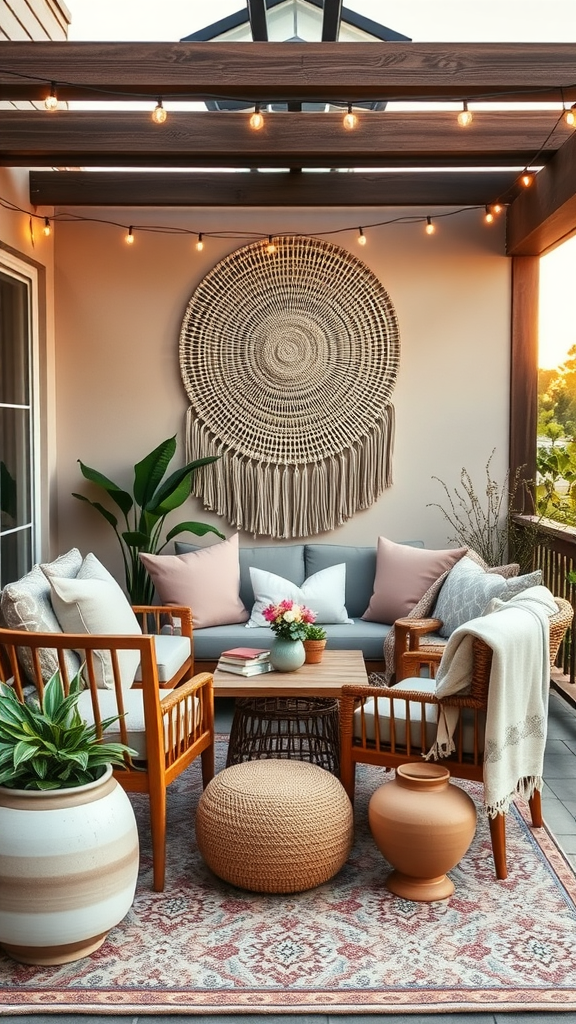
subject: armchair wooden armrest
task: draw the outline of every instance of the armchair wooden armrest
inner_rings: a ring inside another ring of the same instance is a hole
[[[192,640],[193,636],[192,610],[189,606],[132,605],[133,610],[144,631],[159,634],[164,626],[169,626],[173,632],[177,632]],[[150,629],[151,625],[155,628]]]
[[[420,638],[428,634],[435,632],[443,625],[442,620],[430,617],[421,619],[411,618],[401,618],[396,620],[394,624],[395,638],[395,677],[397,681],[405,677],[406,673],[402,674],[402,657],[406,651],[417,651],[420,646]]]

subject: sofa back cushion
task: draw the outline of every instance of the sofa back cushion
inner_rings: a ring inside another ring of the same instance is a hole
[[[250,568],[252,567],[281,576],[300,587],[305,577],[304,552],[304,545],[277,545],[239,547],[240,580],[239,598],[246,609],[251,610],[255,601],[255,597],[250,576]],[[175,551],[179,554],[205,549],[205,546],[194,545],[183,542],[175,541]]]
[[[304,548],[304,562],[306,578],[330,566],[341,563],[346,564],[346,579],[345,602],[348,615],[353,618],[360,618],[368,607],[373,593],[376,568],[376,547],[350,546],[331,544],[306,544]],[[423,548],[423,541],[406,541],[402,543],[411,547]]]
[[[369,604],[362,617],[367,620],[390,624],[409,613],[438,578],[466,554],[467,548],[434,550],[430,549],[416,549],[395,543],[382,536],[378,538],[376,573],[373,592]]]

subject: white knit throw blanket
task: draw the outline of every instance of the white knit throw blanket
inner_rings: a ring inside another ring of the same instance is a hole
[[[440,698],[455,694],[469,692],[472,673],[472,645],[474,637],[479,637],[492,648],[493,654],[487,705],[484,762],[484,796],[487,813],[492,817],[507,811],[514,796],[518,794],[527,799],[543,786],[542,772],[546,732],[550,675],[549,656],[549,617],[558,610],[550,590],[542,586],[530,588],[505,602],[494,598],[481,617],[472,620],[455,630],[448,640],[437,675],[436,696]],[[458,719],[459,709],[442,706],[440,714],[436,742],[427,755],[427,759],[448,756],[454,749],[453,735]]]

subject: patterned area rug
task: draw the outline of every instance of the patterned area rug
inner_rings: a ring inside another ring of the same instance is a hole
[[[358,768],[356,841],[347,863],[336,879],[300,895],[270,896],[246,893],[216,879],[205,866],[195,846],[193,820],[200,789],[200,768],[195,763],[169,791],[169,834],[167,888],[162,895],[151,891],[151,857],[145,841],[148,833],[147,799],[133,797],[143,842],[141,876],[133,909],[94,955],[72,964],[50,969],[20,965],[0,954],[0,1013],[196,1014],[227,1013],[349,1013],[576,1010],[576,977],[572,960],[576,939],[576,877],[545,829],[531,831],[520,806],[508,815],[508,880],[495,881],[487,823],[480,809],[475,843],[452,875],[457,891],[448,901],[419,905],[391,895],[382,886],[389,867],[374,845],[367,824],[368,796],[387,778],[383,771],[369,767]],[[463,784],[479,804],[480,788],[472,784]],[[223,764],[226,744],[218,742],[218,763]]]

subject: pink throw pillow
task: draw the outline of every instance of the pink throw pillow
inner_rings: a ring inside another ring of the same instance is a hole
[[[239,596],[240,575],[238,534],[234,534],[226,541],[214,544],[196,551],[178,555],[161,555],[141,554],[140,558],[152,578],[161,603],[168,605],[183,605],[191,608],[194,628],[200,628],[244,622],[250,617]]]
[[[376,570],[373,594],[366,612],[362,615],[362,619],[387,624],[394,624],[395,620],[406,616],[436,580],[466,554],[467,548],[436,550],[413,547],[393,542],[384,537],[378,537]]]

